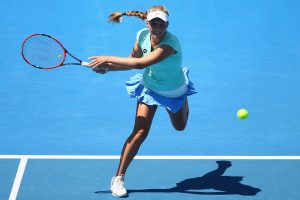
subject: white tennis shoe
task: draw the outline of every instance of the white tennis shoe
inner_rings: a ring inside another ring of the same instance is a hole
[[[111,181],[111,191],[113,196],[120,197],[126,197],[127,195],[127,191],[124,186],[124,176],[114,176]]]

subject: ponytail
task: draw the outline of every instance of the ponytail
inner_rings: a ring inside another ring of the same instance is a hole
[[[109,17],[108,21],[112,23],[120,23],[122,20],[122,16],[132,16],[140,18],[141,20],[145,20],[147,17],[147,12],[133,11],[128,11],[126,12],[113,12]]]
[[[160,5],[155,5],[157,6],[153,6],[147,11],[143,12],[139,11],[135,11],[119,12],[113,12],[109,17],[108,21],[112,23],[120,23],[122,20],[122,16],[132,16],[140,18],[142,20],[146,20],[147,18],[147,14],[154,11],[162,11],[169,15],[169,13],[167,9],[164,6]]]

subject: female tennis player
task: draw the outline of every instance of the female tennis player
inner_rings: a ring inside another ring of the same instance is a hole
[[[103,56],[96,56],[90,57],[91,61],[89,65],[95,72],[104,74],[108,71],[115,71],[135,69],[145,69],[143,75],[137,74],[131,78],[126,83],[127,90],[131,98],[137,98],[136,116],[133,131],[124,144],[116,176],[113,177],[111,183],[111,190],[113,195],[119,197],[127,196],[127,192],[124,186],[124,176],[129,165],[137,153],[141,145],[148,135],[154,115],[158,106],[166,108],[172,124],[176,130],[181,131],[185,129],[187,122],[189,113],[189,109],[187,96],[191,95],[196,93],[193,85],[188,78],[188,69],[181,66],[182,62],[182,54],[180,44],[176,36],[167,31],[169,23],[168,17],[169,13],[165,7],[159,5],[151,7],[147,12],[132,11],[124,12],[115,12],[110,15],[109,21],[114,22],[120,22],[122,16],[134,16],[146,21],[147,28],[140,30],[137,34],[136,41],[133,49],[129,57]]]

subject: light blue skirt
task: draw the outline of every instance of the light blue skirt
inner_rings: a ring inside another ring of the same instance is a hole
[[[143,75],[138,73],[130,78],[126,83],[126,87],[127,91],[131,98],[137,98],[138,102],[142,102],[148,105],[156,105],[164,107],[170,111],[170,112],[174,113],[178,112],[183,105],[184,105],[186,98],[186,96],[189,96],[197,93],[195,90],[194,85],[190,80],[188,76],[189,72],[189,70],[186,66],[183,70],[185,76],[185,80],[188,88],[185,94],[179,97],[173,98],[163,96],[158,94],[142,85],[141,82],[143,78]]]

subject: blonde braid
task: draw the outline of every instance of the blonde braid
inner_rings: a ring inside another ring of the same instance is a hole
[[[112,23],[120,23],[122,20],[122,16],[132,16],[140,18],[141,20],[145,20],[147,17],[147,12],[133,11],[128,11],[126,12],[113,12],[109,17],[108,21]]]
[[[135,11],[119,12],[113,12],[109,17],[108,21],[112,23],[120,23],[122,20],[122,16],[132,16],[140,18],[142,20],[146,20],[147,18],[147,14],[154,11],[162,11],[169,15],[169,13],[167,9],[164,6],[160,5],[154,5],[156,6],[152,6],[148,11],[143,12],[139,11]]]

